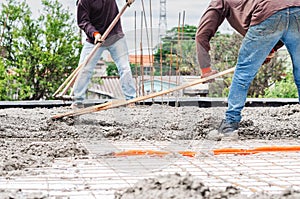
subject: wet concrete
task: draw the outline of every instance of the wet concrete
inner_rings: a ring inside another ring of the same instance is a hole
[[[186,198],[190,199],[213,198],[231,198],[236,195],[239,195],[239,190],[233,186],[227,187],[225,191],[211,189],[203,184],[200,179],[194,178],[189,174],[183,175],[176,173],[172,174],[163,176],[158,176],[157,178],[153,178],[145,179],[140,181],[134,186],[123,191],[118,192],[114,195],[116,199],[175,199],[181,199]]]
[[[205,186],[205,184],[199,179],[193,177],[189,174],[183,175],[176,173],[174,174],[145,179],[138,182],[133,187],[118,191],[115,194],[115,199],[184,199],[246,199],[296,199],[300,197],[300,192],[292,189],[288,189],[281,194],[275,195],[270,195],[262,193],[258,193],[250,196],[241,194],[240,190],[233,186],[229,186],[224,189],[226,190],[219,190],[212,187]]]
[[[26,168],[36,168],[50,166],[55,158],[71,157],[78,158],[85,158],[89,156],[88,151],[82,143],[87,140],[99,140],[103,139],[112,140],[155,140],[159,141],[194,140],[198,140],[205,139],[206,135],[212,130],[217,128],[224,115],[226,108],[222,107],[199,108],[195,106],[179,107],[172,107],[164,105],[154,105],[150,106],[138,106],[134,108],[128,108],[124,107],[80,116],[75,118],[65,118],[61,120],[53,121],[49,118],[56,114],[71,110],[65,107],[47,109],[43,108],[27,109],[14,108],[6,109],[0,109],[0,176],[10,176],[24,174],[29,172]],[[249,107],[244,109],[243,114],[243,118],[238,133],[240,139],[253,139],[282,140],[284,145],[284,140],[298,139],[300,135],[300,105],[288,105],[280,107]],[[201,188],[197,187],[192,191],[198,194],[204,188],[198,184]],[[181,183],[182,178],[175,175],[175,179],[173,183]],[[144,181],[152,186],[153,181]],[[186,186],[183,189],[192,190]],[[152,189],[157,189],[156,185]],[[194,181],[188,177],[188,180]],[[178,186],[182,191],[182,187]]]

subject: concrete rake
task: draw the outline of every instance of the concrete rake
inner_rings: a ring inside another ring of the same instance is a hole
[[[176,91],[200,84],[214,79],[230,73],[234,72],[235,68],[235,67],[223,71],[215,74],[208,77],[202,78],[186,84],[182,85],[166,90],[150,94],[145,96],[141,96],[127,101],[123,100],[121,101],[117,100],[94,106],[89,107],[80,109],[65,113],[55,115],[50,118],[55,119],[59,119],[65,117],[70,117],[77,116],[90,113],[119,107],[124,106],[138,102],[153,98],[167,94]]]
[[[107,29],[103,34],[101,38],[102,42],[98,42],[94,47],[90,53],[86,58],[83,63],[80,64],[70,75],[56,91],[53,95],[53,97],[60,98],[66,98],[71,99],[71,97],[65,95],[68,91],[70,87],[72,87],[80,71],[90,60],[96,52],[101,46],[102,44],[119,20],[121,16],[125,11],[128,6],[129,8],[129,4],[127,2],[127,4],[123,6],[123,7],[119,13],[114,19],[110,25]]]

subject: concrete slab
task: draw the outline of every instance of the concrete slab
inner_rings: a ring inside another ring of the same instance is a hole
[[[235,147],[250,148],[262,146],[279,145],[299,145],[298,141],[279,141],[246,140],[248,141],[230,142],[214,142],[208,147],[200,141],[192,141],[187,148],[186,141],[184,146],[179,142],[176,143],[179,149],[200,150],[206,150],[205,156],[201,155],[197,157],[171,156],[159,157],[143,156],[119,157],[103,156],[103,151],[107,151],[103,146],[103,142],[98,141],[91,142],[86,146],[90,151],[91,154],[86,158],[78,159],[66,158],[56,159],[52,167],[42,168],[29,168],[28,171],[32,171],[32,175],[29,173],[25,175],[10,177],[12,178],[0,177],[0,189],[13,190],[21,189],[26,193],[43,193],[50,197],[89,198],[94,198],[109,199],[114,198],[114,192],[122,188],[126,188],[132,186],[139,180],[152,177],[159,175],[172,174],[176,172],[183,174],[187,172],[200,179],[205,185],[216,188],[223,189],[227,186],[232,185],[236,186],[241,189],[242,193],[249,195],[253,193],[263,191],[267,193],[277,194],[291,187],[300,188],[300,153],[296,152],[280,153],[262,153],[250,155],[214,155],[208,152],[213,149],[225,147]],[[164,150],[172,148],[173,152],[177,152],[173,142],[111,142],[106,146],[113,146],[118,151],[133,149],[147,150],[151,149],[160,150]],[[86,144],[89,142],[82,142]]]

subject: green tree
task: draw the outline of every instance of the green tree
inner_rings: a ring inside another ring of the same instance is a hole
[[[211,41],[211,49],[210,53],[213,67],[215,67],[218,71],[222,71],[230,68],[235,66],[237,62],[238,53],[242,42],[242,36],[236,33],[230,34],[221,34],[218,31]],[[285,60],[278,59],[276,55],[269,64],[262,65],[251,85],[248,92],[248,97],[260,97],[265,95],[265,89],[269,87],[276,82],[281,80],[282,76],[285,72],[286,68],[284,64]],[[222,87],[223,89],[222,93],[219,94],[227,97],[232,78],[232,75],[227,75],[222,78],[224,78]],[[213,93],[214,97],[217,94]],[[220,85],[216,86],[220,88]]]
[[[16,74],[11,74],[4,79],[4,86],[14,95],[6,96],[1,95],[0,98],[5,99],[29,100],[34,99],[50,99],[52,95],[70,73],[77,67],[78,57],[80,50],[79,38],[76,33],[77,29],[71,15],[67,10],[63,9],[62,5],[56,0],[42,0],[43,11],[37,19],[33,19],[31,11],[25,1],[8,0],[7,4],[2,4],[2,11],[0,15],[0,20],[3,24],[2,29],[3,34],[1,38],[1,46],[5,49],[6,53],[3,57],[5,68],[14,70]]]
[[[212,38],[210,43],[211,49],[210,51],[212,68],[213,68],[219,71],[223,71],[230,68],[234,67],[236,65],[238,54],[239,48],[241,44],[242,38],[240,35],[235,33],[231,34],[222,34],[218,31],[213,38]],[[229,88],[231,84],[232,77],[232,73],[222,77],[224,79],[221,81],[217,81],[210,85],[210,90],[209,95],[215,97],[225,97],[227,96],[229,92]]]
[[[195,50],[196,52],[195,39],[195,35],[197,28],[196,26],[186,25],[183,27],[174,27],[166,32],[166,36],[162,38],[162,46],[156,46],[157,50],[154,56],[154,60],[156,65],[160,65],[160,59],[162,56],[162,63],[164,66],[171,66],[172,70],[172,75],[175,75],[175,71],[180,72],[181,75],[193,75],[197,74],[197,62],[196,55]],[[169,75],[169,67],[164,71],[164,75]]]
[[[6,70],[4,66],[3,59],[0,59],[0,95],[1,97],[2,95],[4,100],[7,95],[6,91],[7,92],[5,85],[6,87],[6,83],[5,83],[7,78],[6,75],[7,75]]]
[[[197,29],[195,26],[186,25],[184,28],[179,28],[175,27],[168,31],[166,35],[162,40],[162,49],[159,48],[155,54],[155,62],[158,64],[162,53],[163,65],[168,66],[171,62],[173,71],[179,68],[181,75],[199,75],[199,66],[197,61],[196,52],[195,36]],[[242,43],[242,36],[236,33],[228,34],[222,34],[218,31],[210,42],[211,47],[210,54],[212,67],[219,71],[223,71],[236,65],[239,49]],[[249,89],[248,96],[251,97],[256,97],[263,96],[266,88],[270,87],[275,82],[282,80],[282,75],[285,71],[284,61],[276,57],[268,64],[262,65],[259,71]],[[211,85],[210,96],[227,96],[233,75],[227,75],[223,77],[223,81],[218,81]],[[171,75],[175,75],[174,71]]]
[[[115,63],[113,62],[106,62],[107,68],[106,67],[107,76],[119,76],[118,69]],[[135,66],[134,64],[130,64],[130,68],[131,68],[132,75],[135,75]],[[138,72],[139,74],[139,71]]]
[[[106,65],[107,63],[107,67],[106,71],[108,76],[118,76],[119,74],[118,75],[118,70],[116,64],[113,62],[107,62]]]
[[[288,70],[286,74],[283,78],[282,80],[278,81],[275,82],[274,85],[265,89],[265,93],[264,97],[271,98],[298,98],[297,89],[296,85],[295,85],[292,71]]]

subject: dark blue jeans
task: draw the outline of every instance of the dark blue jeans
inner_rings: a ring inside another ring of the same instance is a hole
[[[241,118],[241,112],[244,107],[246,100],[249,87],[263,62],[277,42],[280,40],[284,43],[292,59],[294,79],[298,90],[299,102],[300,100],[300,7],[291,7],[277,12],[270,17],[259,24],[250,27],[242,43],[239,54],[236,68],[230,89],[228,100],[228,108],[226,112],[226,122],[240,122]]]

